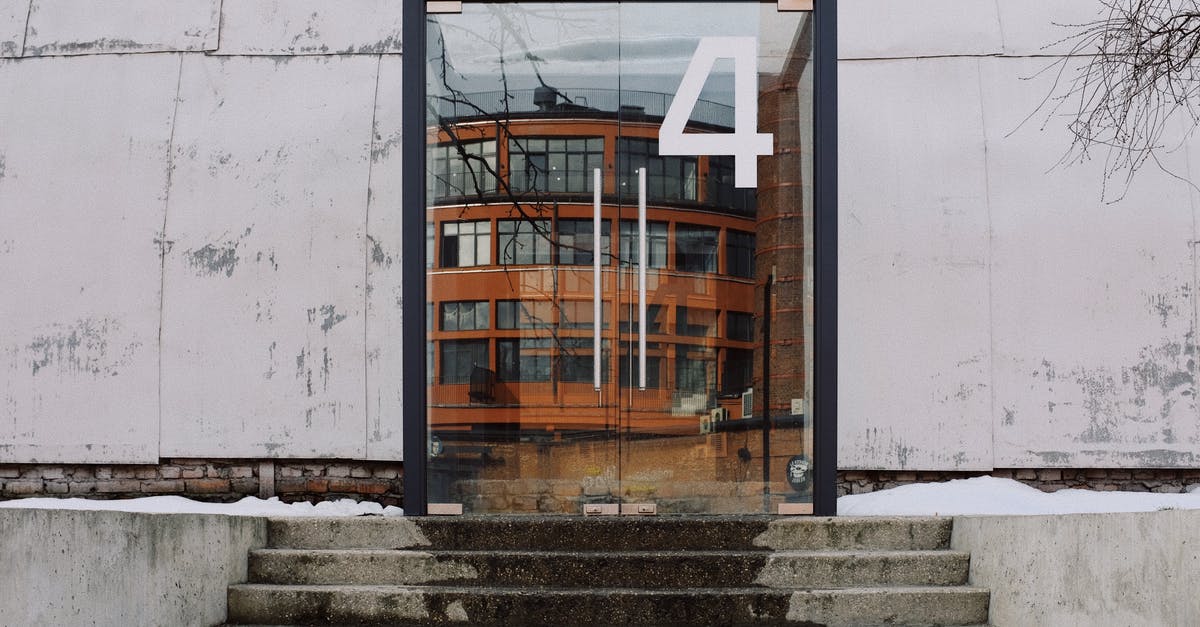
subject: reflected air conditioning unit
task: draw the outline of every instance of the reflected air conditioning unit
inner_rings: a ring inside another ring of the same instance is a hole
[[[723,407],[718,407],[710,410],[710,416],[713,423],[724,421],[729,419],[729,413],[727,409]]]
[[[713,420],[711,415],[702,415],[699,420],[700,427],[699,430],[701,435],[707,435],[713,433]]]
[[[742,402],[742,418],[749,418],[753,417],[754,392],[752,388],[748,388],[743,394],[741,398]]]

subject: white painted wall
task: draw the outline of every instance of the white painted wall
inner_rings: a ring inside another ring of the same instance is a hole
[[[0,462],[151,462],[162,456],[400,458],[400,433],[400,1],[358,0],[337,3],[272,0],[0,0]],[[1095,0],[840,0],[840,103],[840,467],[942,470],[1040,466],[1199,466],[1200,418],[1195,400],[1195,191],[1178,179],[1145,167],[1119,203],[1104,203],[1099,166],[1054,167],[1070,143],[1060,123],[1023,122],[1050,89],[1045,69],[1062,50],[1063,24],[1088,21],[1100,6]],[[1191,139],[1165,165],[1197,181]]]

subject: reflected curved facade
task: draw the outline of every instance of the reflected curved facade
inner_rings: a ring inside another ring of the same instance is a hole
[[[811,124],[810,80],[803,71],[812,44],[806,21],[797,15],[785,61],[776,76],[758,76],[760,126],[773,125],[777,154],[758,157],[758,188],[736,188],[733,155],[660,155],[659,132],[673,95],[654,91],[551,83],[541,75],[535,88],[465,91],[444,74],[429,90],[426,166],[428,487],[430,503],[461,503],[467,512],[582,513],[588,504],[654,504],[659,512],[773,512],[780,502],[810,503],[812,433],[807,404],[811,294],[805,269],[810,228],[805,219],[808,184],[804,124]],[[733,105],[701,98],[690,111],[688,133],[734,133],[736,113]],[[452,54],[446,16],[430,20],[430,67],[446,67]]]

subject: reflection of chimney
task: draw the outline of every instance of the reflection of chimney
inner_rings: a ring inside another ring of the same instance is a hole
[[[555,108],[557,104],[557,93],[553,88],[546,86],[539,86],[534,89],[533,101],[539,111],[549,111]]]

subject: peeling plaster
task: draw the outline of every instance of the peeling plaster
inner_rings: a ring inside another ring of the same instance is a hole
[[[144,44],[128,39],[114,39],[103,38],[95,40],[82,42],[51,43],[38,46],[26,46],[25,56],[75,55],[114,52],[158,51],[162,49],[162,45],[152,45]],[[30,36],[36,35],[36,30],[31,29]]]
[[[109,336],[119,331],[121,325],[111,318],[80,320],[71,325],[52,325],[52,331],[34,338],[26,347],[33,377],[53,367],[61,375],[89,374],[95,377],[108,376],[117,376],[122,368],[128,365],[134,355],[141,346],[141,342],[131,342],[115,355],[110,351]]]

